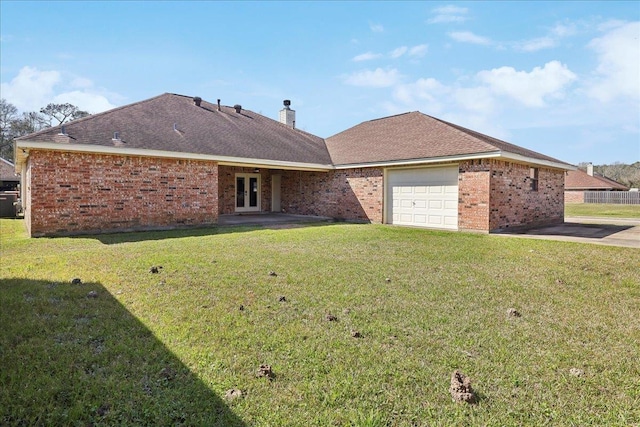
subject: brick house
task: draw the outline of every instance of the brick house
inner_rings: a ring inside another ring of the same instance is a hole
[[[278,122],[236,105],[232,107],[174,94],[164,95],[104,112],[20,138],[16,142],[16,169],[23,177],[22,196],[26,222],[31,236],[61,235],[215,225],[220,215],[271,212],[324,216],[345,220],[488,232],[564,221],[564,172],[575,168],[558,160],[417,112],[412,112],[366,122],[326,139],[295,129],[295,113],[286,101]]]
[[[586,172],[580,169],[568,171],[565,177],[565,199],[566,203],[584,203],[585,199],[585,191],[629,191],[629,188],[624,185],[597,173],[594,172],[592,164],[588,164]]]

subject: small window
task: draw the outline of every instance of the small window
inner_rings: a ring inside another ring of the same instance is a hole
[[[531,186],[531,191],[538,191],[538,177],[539,172],[538,168],[531,167],[530,170],[529,175]]]

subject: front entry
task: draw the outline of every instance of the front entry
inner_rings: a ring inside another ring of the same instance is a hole
[[[260,174],[238,173],[236,176],[236,189],[235,193],[236,195],[235,212],[256,212],[260,211]]]

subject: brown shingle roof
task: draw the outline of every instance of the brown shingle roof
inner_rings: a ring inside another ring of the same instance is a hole
[[[394,161],[456,156],[501,152],[516,154],[534,159],[566,164],[556,159],[538,153],[418,112],[412,112],[364,122],[331,137],[326,140],[333,163],[337,165],[362,164],[372,162]]]
[[[20,181],[20,177],[15,175],[15,168],[14,164],[0,157],[0,181]]]
[[[575,170],[573,171],[569,171],[565,177],[565,190],[616,190],[627,191],[629,188],[615,181],[595,173],[592,176],[581,170]]]
[[[232,107],[222,106],[219,112],[217,106],[203,100],[198,108],[191,97],[169,93],[64,124],[70,143],[114,147],[114,132],[118,132],[123,148],[148,149],[197,154],[319,164],[330,165],[330,158],[323,139],[300,130],[290,128],[279,122],[245,109],[239,113]],[[19,139],[31,141],[58,142],[61,127],[57,126]]]
[[[165,94],[64,124],[68,139],[59,135],[61,126],[50,128],[18,139],[19,141],[42,142],[60,142],[64,140],[73,144],[164,151],[172,152],[321,165],[348,165],[472,155],[495,155],[510,154],[572,167],[561,161],[418,112],[412,112],[365,122],[324,140],[319,137],[290,127],[249,110],[243,110],[239,113],[232,107],[222,106],[219,112],[217,106],[203,100],[200,107],[194,104],[193,98],[174,94]],[[113,140],[115,131],[121,140],[121,144]]]

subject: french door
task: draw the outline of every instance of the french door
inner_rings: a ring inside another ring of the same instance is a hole
[[[260,211],[260,174],[238,173],[240,174],[236,174],[235,209],[236,212],[249,212]]]

